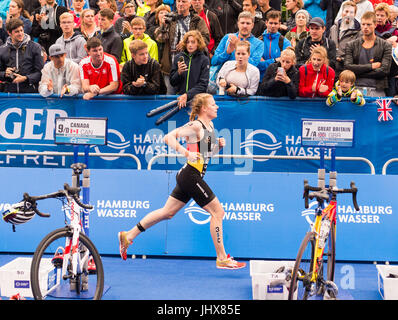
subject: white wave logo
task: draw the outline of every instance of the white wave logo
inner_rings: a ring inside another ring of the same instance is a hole
[[[244,148],[245,150],[245,154],[249,155],[253,155],[252,151],[250,150],[254,148],[254,147],[269,151],[271,151],[270,155],[272,156],[275,155],[277,150],[282,147],[282,142],[278,142],[274,135],[270,132],[266,130],[262,129],[260,129],[252,132],[247,136],[245,141],[240,144],[240,149]],[[267,143],[256,140],[253,137],[257,135],[266,135],[272,142],[272,144]],[[266,161],[270,159],[262,159],[254,158],[255,161]]]
[[[201,225],[205,224],[209,222],[211,218],[211,215],[205,210],[197,206],[195,206],[196,202],[193,200],[189,205],[184,211],[184,213],[187,213],[191,221],[197,224]],[[203,215],[205,219],[203,221]]]
[[[309,208],[302,211],[301,214],[306,220],[311,227],[314,223],[315,213],[315,208],[317,207],[318,203],[317,201],[314,201],[309,204]]]
[[[119,150],[118,154],[123,154],[128,147],[130,147],[130,141],[126,141],[126,140],[122,134],[118,131],[114,129],[108,129],[108,136],[107,147],[111,148],[112,149]],[[111,161],[119,159],[119,157],[111,157],[101,156],[102,159],[109,161]],[[110,140],[109,137],[110,133],[117,137],[117,138],[120,141],[116,142]],[[94,149],[96,153],[101,153],[98,146],[93,146]],[[114,153],[116,152],[111,152]]]

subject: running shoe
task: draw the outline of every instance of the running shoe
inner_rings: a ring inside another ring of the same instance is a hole
[[[129,246],[130,244],[131,246],[132,242],[128,243],[130,242],[126,239],[126,232],[124,231],[122,231],[118,233],[120,257],[124,260],[128,259],[127,258],[127,250]]]
[[[228,254],[227,259],[225,260],[221,260],[217,259],[216,262],[216,267],[219,269],[231,269],[231,270],[244,268],[246,265],[246,263],[242,262],[238,262],[232,257]]]

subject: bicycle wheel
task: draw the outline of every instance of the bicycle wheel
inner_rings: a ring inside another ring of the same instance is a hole
[[[315,249],[315,232],[308,232],[305,236],[301,244],[292,273],[292,276],[289,289],[289,294],[288,299],[291,300],[296,299],[295,294],[297,294],[297,300],[307,300],[309,297],[314,284],[311,280],[312,275],[313,261]]]
[[[327,274],[327,280],[334,281],[335,267],[335,255],[336,233],[336,226],[335,222],[332,222],[331,227],[328,238],[325,244],[324,257],[326,256],[327,258],[327,270],[326,268]]]
[[[33,256],[31,268],[31,284],[33,296],[36,300],[46,299],[92,299],[96,300],[101,299],[104,287],[104,271],[100,255],[91,240],[80,232],[78,250],[80,257],[85,259],[86,262],[80,272],[79,270],[75,279],[65,278],[64,280],[61,274],[63,264],[67,263],[67,270],[71,269],[71,261],[64,261],[62,250],[65,245],[67,240],[71,240],[72,234],[70,229],[66,227],[54,231],[47,235],[39,244]],[[92,260],[89,264],[89,259]]]

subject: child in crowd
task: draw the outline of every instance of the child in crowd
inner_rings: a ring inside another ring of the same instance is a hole
[[[344,97],[350,97],[351,102],[359,106],[363,106],[366,102],[360,90],[355,87],[356,76],[351,70],[345,70],[339,74],[339,80],[335,84],[334,88],[329,94],[326,100],[326,104],[331,107],[341,100]]]

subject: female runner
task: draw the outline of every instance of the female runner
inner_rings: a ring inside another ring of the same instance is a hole
[[[179,210],[183,208],[192,197],[199,206],[211,214],[210,225],[210,231],[217,255],[216,267],[222,269],[239,269],[245,267],[246,263],[238,262],[226,254],[223,242],[223,230],[222,223],[224,214],[224,210],[219,201],[210,188],[203,179],[210,157],[221,149],[225,144],[225,140],[221,138],[216,139],[212,120],[216,118],[218,108],[211,94],[202,93],[196,95],[192,104],[192,111],[190,117],[190,122],[183,126],[172,131],[165,136],[165,142],[172,148],[187,158],[186,164],[181,168],[176,177],[177,184],[175,188],[172,192],[163,208],[151,212],[144,217],[138,224],[128,231],[122,231],[118,233],[120,254],[123,260],[127,260],[127,250],[137,236],[152,226],[166,219],[171,219]],[[187,144],[187,149],[182,146],[177,139],[182,137],[185,137]]]

